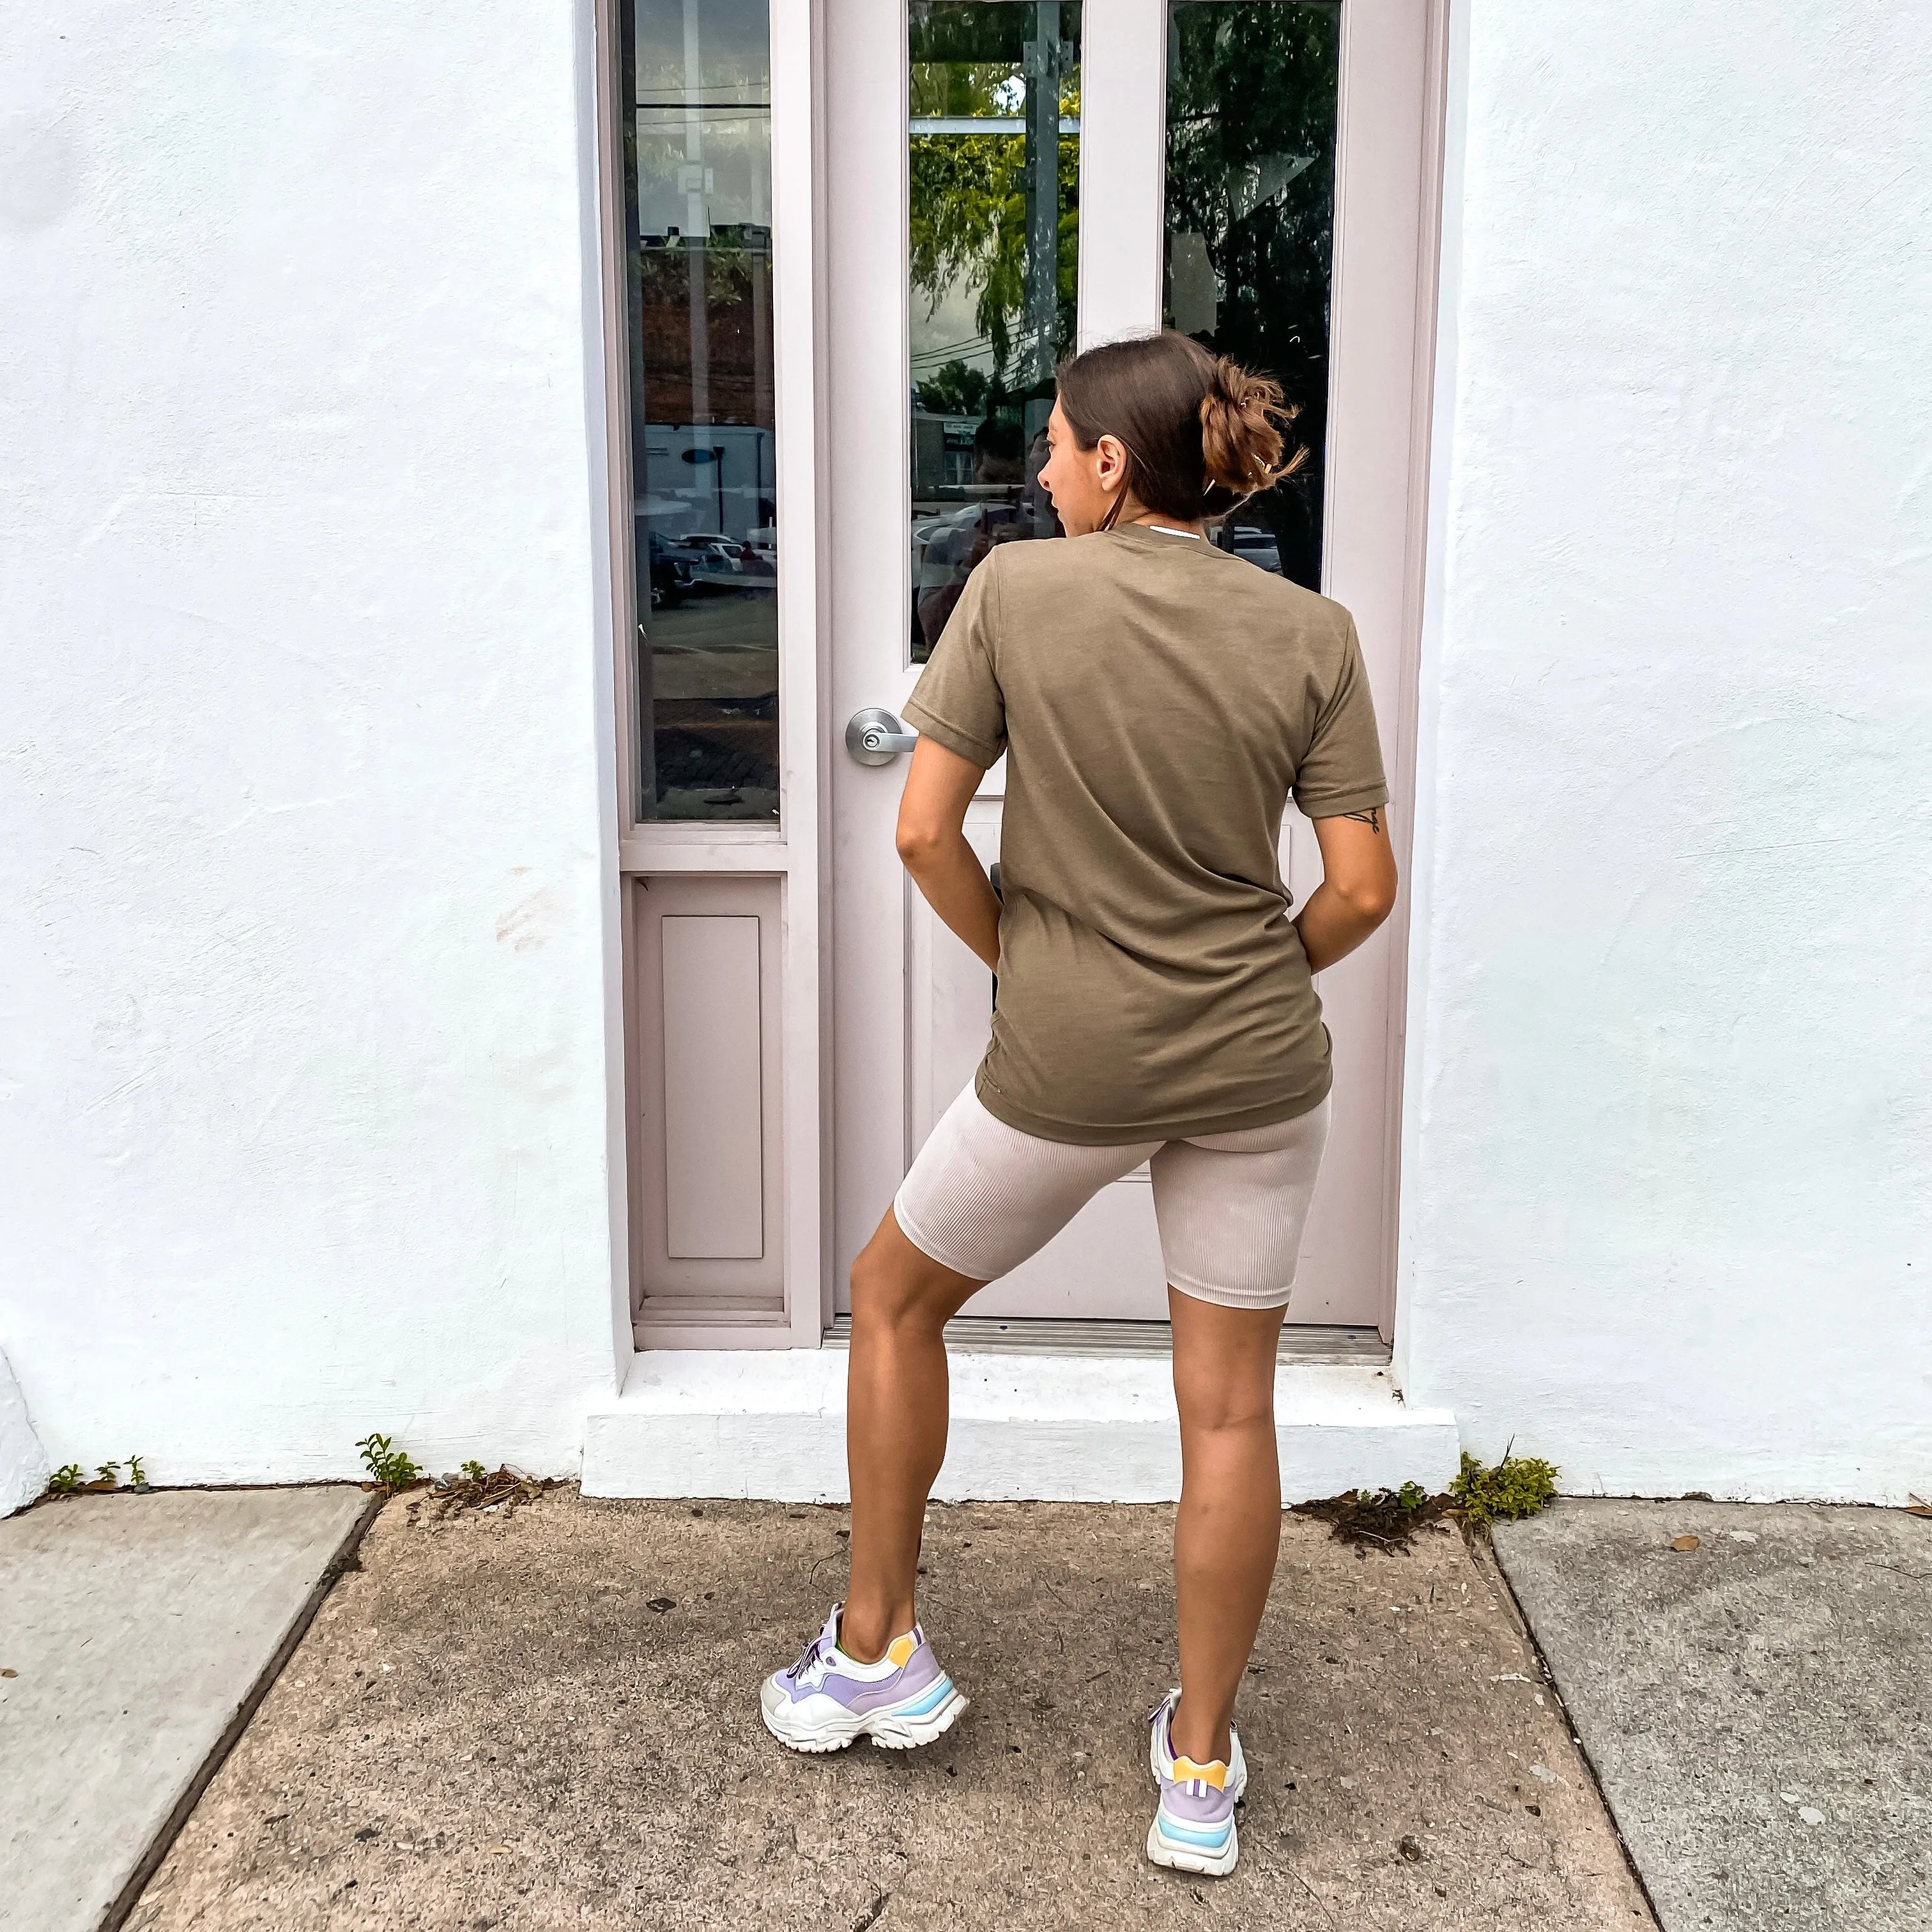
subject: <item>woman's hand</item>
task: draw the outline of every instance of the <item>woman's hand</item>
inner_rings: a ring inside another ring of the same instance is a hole
[[[964,815],[985,770],[922,735],[913,752],[898,818],[896,844],[903,864],[936,915],[992,970],[998,967],[1000,904],[984,869],[963,834]]]
[[[1312,824],[1324,864],[1324,878],[1295,921],[1311,972],[1319,972],[1357,948],[1385,921],[1395,902],[1397,878],[1387,820],[1385,806],[1340,817],[1316,819]]]

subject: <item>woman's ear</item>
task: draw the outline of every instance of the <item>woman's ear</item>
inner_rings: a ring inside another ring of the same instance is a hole
[[[1112,434],[1102,434],[1096,446],[1096,478],[1102,489],[1110,495],[1119,490],[1124,483],[1126,460],[1124,446]]]

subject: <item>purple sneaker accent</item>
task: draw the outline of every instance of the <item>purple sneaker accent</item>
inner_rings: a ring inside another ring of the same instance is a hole
[[[760,1694],[761,1712],[768,1729],[782,1742],[798,1750],[820,1752],[842,1748],[863,1735],[888,1748],[908,1748],[932,1742],[951,1726],[968,1703],[938,1661],[920,1626],[912,1629],[912,1652],[902,1666],[861,1664],[838,1649],[836,1640],[842,1605],[836,1605],[818,1635],[808,1642],[794,1664],[766,1679]]]
[[[1193,1823],[1217,1822],[1232,1816],[1234,1802],[1226,1790],[1214,1786],[1198,1780],[1184,1783],[1171,1782],[1164,1786],[1161,1798],[1162,1810],[1171,1816]]]
[[[904,1699],[909,1694],[934,1684],[945,1675],[928,1645],[921,1638],[910,1659],[891,1678],[877,1683],[869,1683],[829,1673],[820,1688],[854,1713],[863,1713]]]
[[[1148,1716],[1150,1730],[1149,1757],[1151,1773],[1157,1786],[1170,1777],[1174,1756],[1169,1732],[1172,1715],[1180,1694],[1177,1686]],[[1232,1727],[1228,1786],[1237,1803],[1244,1797],[1248,1780],[1247,1768],[1238,1727]]]

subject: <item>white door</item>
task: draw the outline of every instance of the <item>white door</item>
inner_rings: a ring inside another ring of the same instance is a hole
[[[934,1120],[970,1078],[988,1040],[992,977],[931,916],[898,868],[891,835],[904,765],[861,766],[841,749],[845,719],[867,706],[899,709],[971,566],[995,542],[1052,540],[1051,514],[1033,481],[1059,354],[1166,322],[1278,376],[1300,407],[1306,470],[1238,514],[1222,538],[1251,563],[1321,588],[1354,610],[1373,682],[1405,844],[1428,370],[1442,18],[1432,0],[841,0],[824,16],[824,436],[827,512],[830,860],[832,921],[832,1256],[839,1308],[848,1270]],[[1335,1048],[1336,1121],[1289,1318],[1298,1322],[1390,1326],[1403,919],[1402,908],[1381,935],[1318,982]],[[1145,1173],[1110,1186],[1039,1257],[974,1299],[970,1313],[1164,1320],[1166,1297]],[[1286,874],[1299,902],[1321,876],[1311,831],[1292,810],[1282,832]],[[968,812],[968,832],[985,861],[998,858],[1004,774],[995,768]]]

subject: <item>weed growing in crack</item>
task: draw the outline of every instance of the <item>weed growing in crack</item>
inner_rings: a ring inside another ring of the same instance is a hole
[[[395,1448],[390,1436],[373,1432],[356,1444],[372,1481],[379,1487],[392,1492],[412,1486],[424,1480],[424,1473],[406,1451]]]
[[[1504,1457],[1492,1468],[1466,1450],[1462,1454],[1460,1474],[1451,1484],[1451,1493],[1472,1527],[1481,1528],[1496,1519],[1515,1520],[1538,1513],[1556,1497],[1558,1471],[1553,1465],[1540,1457],[1516,1458],[1506,1449]]]

